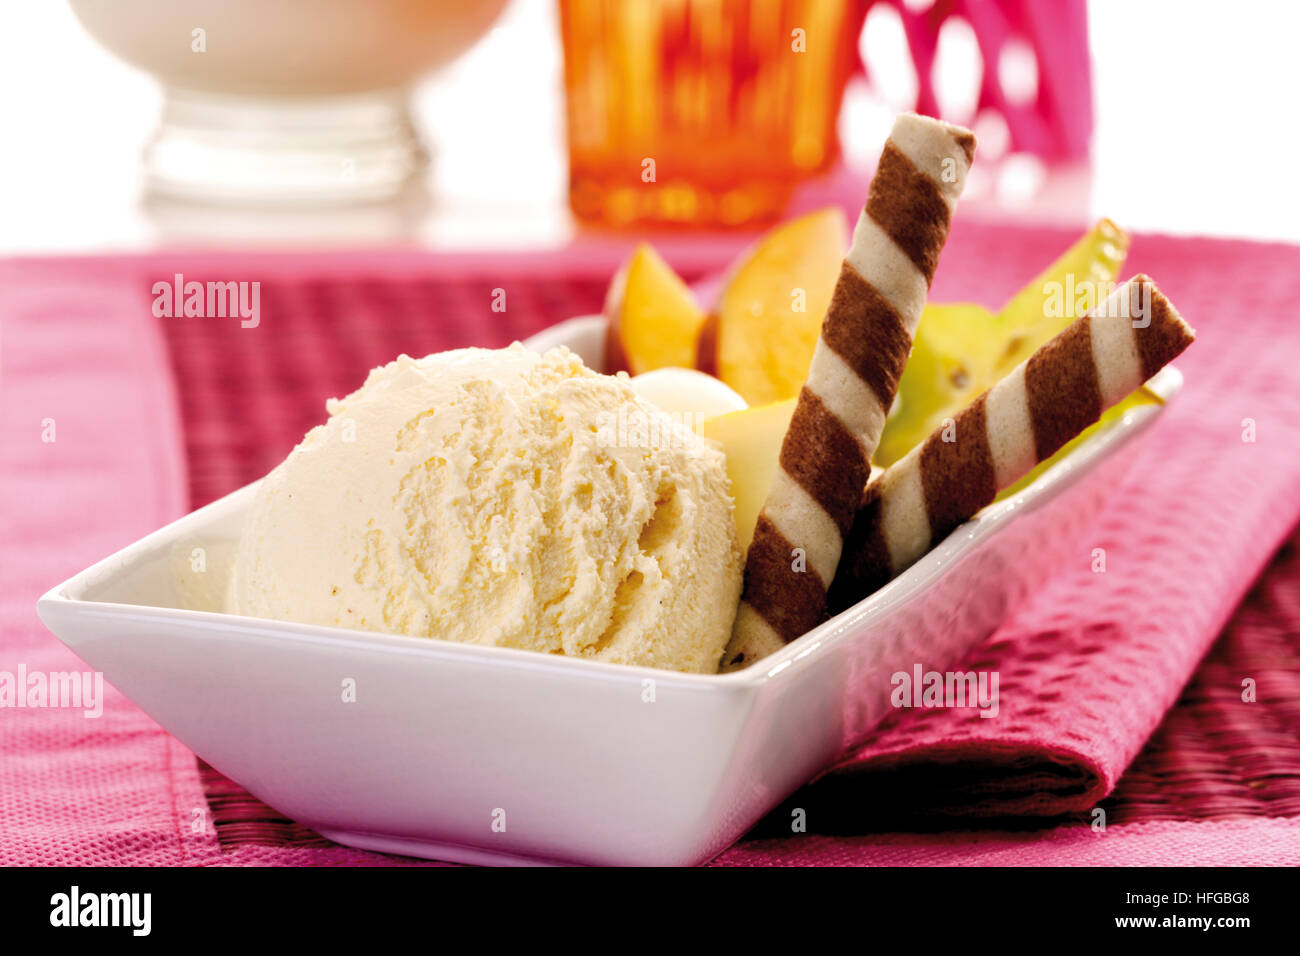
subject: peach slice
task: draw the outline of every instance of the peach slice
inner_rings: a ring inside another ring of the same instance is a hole
[[[805,380],[826,308],[829,304],[846,249],[847,223],[838,206],[810,213],[772,230],[737,264],[726,281],[709,324],[700,336],[701,349],[695,366],[715,374],[743,396],[753,407],[795,397]]]
[[[700,425],[701,434],[720,443],[726,456],[738,538],[742,553],[746,552],[753,535],[759,513],[766,499],[779,464],[780,451],[797,399],[789,399],[705,419]]]
[[[699,333],[707,317],[684,282],[651,246],[642,242],[619,270],[610,286],[604,310],[608,323],[606,338],[606,372],[627,371],[634,375],[666,367],[693,367]]]

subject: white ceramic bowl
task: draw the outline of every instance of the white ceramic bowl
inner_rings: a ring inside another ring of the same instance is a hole
[[[618,864],[696,864],[710,859],[879,721],[890,708],[891,675],[914,667],[946,672],[989,636],[1011,607],[1042,584],[1066,555],[1088,560],[1081,533],[1100,508],[1134,450],[1132,440],[1160,414],[1162,405],[1138,407],[1087,441],[1027,489],[986,509],[882,590],[747,670],[723,676],[689,675],[518,651],[237,617],[195,608],[213,607],[255,485],[246,487],[163,528],[57,586],[39,600],[39,616],[60,639],[203,759],[284,814],[346,845],[453,861]],[[532,338],[533,348],[567,343],[591,366],[601,368],[603,320],[583,317]],[[1166,399],[1181,387],[1181,375],[1167,368],[1151,384]],[[192,574],[189,559],[194,547],[206,549],[207,572]],[[344,704],[341,687],[355,680],[356,701]]]

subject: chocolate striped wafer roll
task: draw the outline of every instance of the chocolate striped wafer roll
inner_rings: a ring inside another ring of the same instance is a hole
[[[1073,323],[955,417],[870,483],[847,539],[844,554],[831,589],[830,607],[837,612],[868,596],[931,549],[947,535],[1095,421],[1184,350],[1194,340],[1194,333],[1148,277],[1140,274],[1115,290],[1097,309]]]
[[[825,617],[827,592],[870,471],[870,459],[879,440],[948,231],[953,210],[964,185],[976,144],[969,130],[913,114],[899,116],[883,151],[826,315],[805,382],[783,442],[778,469],[748,551],[742,600],[721,669],[743,667],[815,627]]]

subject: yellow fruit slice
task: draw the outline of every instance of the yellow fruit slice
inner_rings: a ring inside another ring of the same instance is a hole
[[[1046,270],[1014,296],[998,314],[993,335],[1002,343],[1003,351],[996,364],[994,381],[1001,378],[1075,320],[1092,309],[1112,288],[1124,263],[1130,244],[1130,237],[1109,219],[1102,219]]]
[[[884,468],[893,463],[985,390],[1000,380],[1078,317],[1091,309],[1112,287],[1127,254],[1130,238],[1112,222],[1104,218],[1040,275],[1018,292],[995,317],[975,304],[927,305],[917,328],[913,349],[900,381],[898,403],[888,421],[873,461]]]
[[[627,371],[634,375],[665,367],[692,367],[695,359],[697,339],[706,317],[687,286],[650,245],[642,243],[637,247],[615,276],[606,299],[605,312],[608,323],[606,338],[606,372]]]
[[[886,467],[899,459],[970,402],[988,385],[999,350],[998,342],[993,337],[994,316],[981,306],[970,304],[932,305],[925,307],[914,337],[913,348],[900,380],[896,404],[886,424],[873,459],[876,465]]]
[[[995,365],[992,384],[1006,375],[1078,318],[1090,311],[1109,293],[1117,280],[1131,243],[1130,236],[1108,219],[1102,219],[1047,269],[1012,298],[995,319],[995,333],[1004,348]],[[1164,403],[1160,397],[1143,386],[1102,414],[1098,422],[1086,429],[1020,480],[1000,493],[999,500],[1015,493],[1030,484],[1089,437],[1120,418],[1131,409],[1144,405]]]
[[[704,370],[713,372],[755,407],[796,396],[804,383],[818,335],[846,252],[847,223],[839,207],[816,211],[773,229],[739,262],[724,285],[715,310],[715,326],[706,333],[705,353],[697,364]]]
[[[742,554],[748,549],[760,511],[766,499],[779,464],[780,449],[796,404],[797,397],[705,419],[700,426],[702,434],[721,443],[726,456],[728,474],[735,505],[736,526]]]

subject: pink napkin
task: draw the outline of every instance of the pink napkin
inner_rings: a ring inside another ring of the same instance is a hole
[[[5,459],[0,474],[0,564],[5,570],[0,596],[0,671],[16,676],[87,670],[83,664],[42,626],[35,615],[35,600],[50,586],[185,512],[185,477],[173,387],[161,338],[147,310],[136,309],[137,289],[120,271],[82,265],[72,282],[67,267],[0,263],[0,445]],[[191,754],[109,685],[103,684],[102,716],[86,716],[85,708],[0,708],[0,865],[145,863],[178,864],[217,859],[213,830],[192,833],[191,824],[208,813]]]
[[[1073,562],[1004,625],[964,668],[1000,673],[1000,713],[992,720],[969,708],[900,711],[815,786],[826,798],[889,814],[1054,815],[1092,808],[1112,787],[1159,723],[1248,588],[1300,516],[1300,336],[1293,314],[1300,297],[1300,251],[1286,246],[1138,237],[1125,272],[1148,271],[1198,332],[1198,340],[1177,362],[1187,384],[1143,443],[1139,455],[1093,530],[1079,540]],[[1037,244],[1032,230],[984,230],[984,248],[999,250],[998,257],[945,256],[946,282],[935,298],[948,299],[954,286],[967,295],[983,284],[996,284],[1008,260],[1022,277],[1037,271],[1028,250]],[[1094,572],[1094,548],[1105,549],[1105,573]]]

